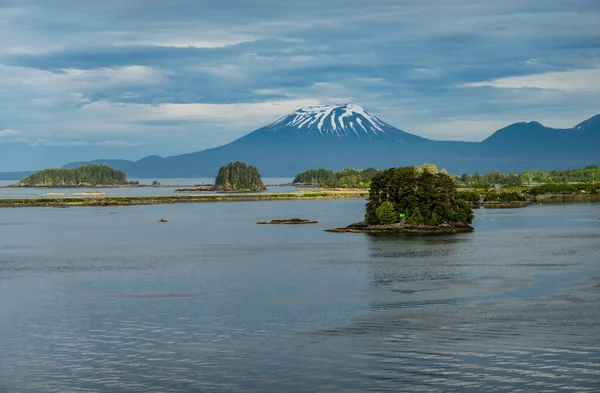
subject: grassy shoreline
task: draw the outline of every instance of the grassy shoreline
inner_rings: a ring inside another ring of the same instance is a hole
[[[121,197],[83,198],[26,198],[0,199],[0,208],[39,207],[59,207],[57,208],[86,206],[88,207],[149,205],[162,204],[189,203],[228,202],[295,200],[351,199],[363,199],[367,197],[368,192],[364,191],[359,192],[353,191],[351,192],[328,192],[261,194],[235,194],[179,196],[143,196]]]

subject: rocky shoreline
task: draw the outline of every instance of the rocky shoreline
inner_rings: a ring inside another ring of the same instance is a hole
[[[454,224],[443,224],[435,226],[423,225],[410,225],[402,224],[380,225],[370,225],[363,222],[358,222],[343,228],[326,229],[327,232],[340,233],[356,233],[379,234],[438,234],[473,232],[474,228],[467,224],[462,224],[458,223]]]
[[[286,219],[266,221],[257,222],[257,224],[261,224],[282,225],[289,225],[310,224],[315,224],[319,222],[313,220],[294,218],[290,218],[292,219]]]
[[[63,198],[32,198],[0,199],[0,208],[39,207],[86,207],[127,206],[184,203],[230,202],[271,201],[296,200],[350,199],[364,199],[368,195],[365,193],[313,193],[241,194],[197,195],[159,196],[122,197],[78,198],[69,197]]]
[[[174,190],[174,192],[206,192],[215,191],[215,186],[211,184],[206,184],[208,185],[196,185],[192,187],[179,188]]]
[[[516,201],[506,202],[486,201],[488,202],[484,202],[480,205],[486,208],[521,208],[526,207],[531,205],[533,203],[530,201]]]

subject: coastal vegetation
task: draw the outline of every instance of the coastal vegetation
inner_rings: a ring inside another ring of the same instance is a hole
[[[500,202],[504,203],[517,202],[525,202],[526,198],[521,194],[517,192],[512,192],[498,191],[494,190],[485,194],[484,202]]]
[[[378,172],[375,168],[369,168],[360,170],[349,168],[345,168],[339,171],[335,172],[329,169],[325,169],[321,168],[308,170],[297,175],[296,176],[293,181],[294,184],[304,184],[317,185],[324,188],[357,188],[364,189],[368,188],[372,179]]]
[[[345,168],[339,171],[335,172],[329,169],[320,168],[308,170],[297,175],[293,180],[293,184],[305,184],[316,185],[325,188],[345,188],[368,189],[372,180],[380,171],[373,168],[361,169]],[[433,173],[439,172],[435,165],[427,163],[416,167],[417,172],[427,171]],[[446,173],[444,169],[442,173]]]
[[[592,183],[600,180],[600,168],[595,165],[589,165],[582,169],[578,169],[562,170],[558,171],[554,170],[548,172],[538,171],[525,171],[518,173],[511,172],[507,174],[500,172],[494,172],[483,174],[475,173],[471,175],[467,174],[460,175],[457,179],[460,186],[472,188],[488,188],[497,185],[512,187],[530,184],[543,184]]]
[[[478,191],[472,190],[467,190],[463,191],[457,191],[457,196],[458,198],[470,203],[474,205],[478,205],[480,203],[481,199],[481,195]]]
[[[72,169],[62,168],[45,169],[30,175],[25,178],[18,183],[19,186],[42,187],[59,187],[113,185],[127,185],[126,173],[114,169],[105,165],[89,164],[77,167]]]
[[[217,176],[215,180],[215,189],[219,191],[247,192],[254,191],[261,191],[266,189],[262,181],[261,177],[257,168],[238,161],[236,161],[220,168]]]
[[[596,195],[600,194],[600,184],[543,184],[545,185],[535,186],[525,191],[526,192],[531,195],[537,196],[551,194],[566,195],[583,194],[587,194]]]
[[[365,215],[365,223],[371,225],[387,225],[397,223],[409,225],[425,225],[434,226],[444,224],[470,224],[474,216],[470,205],[457,194],[455,181],[452,176],[445,173],[436,173],[432,170],[408,166],[388,169],[377,174],[372,180]]]

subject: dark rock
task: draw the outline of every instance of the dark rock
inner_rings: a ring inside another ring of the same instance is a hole
[[[344,228],[335,228],[326,230],[327,232],[342,233],[360,233],[383,234],[439,234],[448,233],[471,232],[475,229],[468,224],[456,223],[453,224],[447,223],[435,226],[425,225],[410,225],[402,224],[380,225],[371,225],[361,222],[350,225]]]
[[[272,220],[268,222],[264,221],[256,223],[258,224],[285,224],[289,225],[302,224],[314,224],[318,222],[316,221],[296,218],[292,218],[290,219],[276,220]]]

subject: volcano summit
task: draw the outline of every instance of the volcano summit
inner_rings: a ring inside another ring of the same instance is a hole
[[[342,139],[345,137],[362,138],[360,137],[377,138],[386,135],[385,129],[391,127],[374,116],[366,112],[362,107],[353,104],[337,105],[333,105],[311,106],[300,109],[291,114],[284,116],[267,127],[272,129],[283,128],[295,128],[299,130],[305,130],[307,135],[314,133],[319,133],[320,135],[333,134]]]
[[[477,172],[562,169],[600,163],[597,150],[600,140],[600,123],[593,118],[571,129],[560,130],[546,127],[537,122],[516,123],[498,131],[482,142],[462,142],[436,141],[420,137],[400,130],[388,124],[354,104],[303,107],[226,145],[193,153],[163,158],[156,156],[150,156],[134,162],[122,160],[97,160],[92,163],[101,163],[126,172],[129,177],[213,177],[221,166],[233,161],[242,161],[257,167],[264,176],[291,176],[308,169],[322,167],[337,170],[345,167],[364,168],[370,167],[383,168],[410,165],[421,165],[427,161],[456,174]],[[79,162],[66,165],[71,168],[84,163]]]

